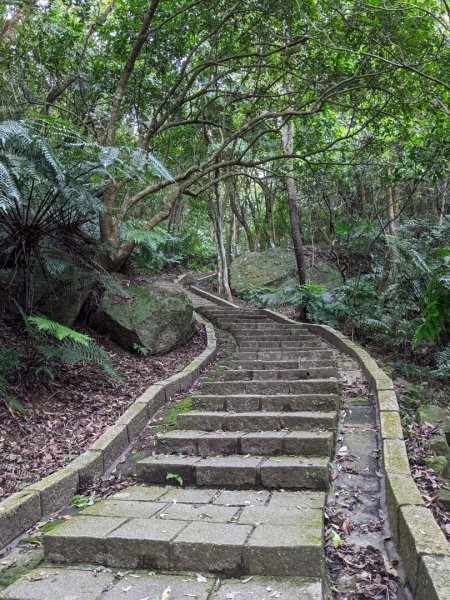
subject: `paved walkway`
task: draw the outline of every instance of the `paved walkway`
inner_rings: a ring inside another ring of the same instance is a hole
[[[43,537],[46,565],[37,572],[51,574],[24,579],[7,589],[0,598],[20,600],[96,598],[138,600],[194,598],[252,600],[269,598],[321,600],[326,574],[323,552],[323,510],[329,478],[329,461],[333,450],[339,400],[336,368],[332,352],[323,341],[300,326],[276,323],[260,311],[219,307],[195,297],[196,309],[222,329],[234,335],[237,351],[202,378],[200,390],[192,396],[192,411],[178,415],[178,430],[159,435],[155,454],[137,463],[138,484],[90,507]],[[118,581],[116,569],[129,570],[126,580]],[[99,565],[81,571],[79,564]],[[168,478],[184,487],[167,486]],[[61,571],[59,565],[69,565]]]

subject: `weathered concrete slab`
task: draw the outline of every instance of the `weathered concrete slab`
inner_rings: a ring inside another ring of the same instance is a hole
[[[149,518],[166,508],[167,504],[156,502],[147,502],[128,500],[129,501],[108,499],[95,504],[83,510],[83,516],[103,516],[114,517]]]
[[[242,549],[252,530],[251,526],[232,524],[210,523],[195,522],[188,525],[177,537],[173,546],[173,560],[178,569],[182,570],[199,569],[216,572],[237,573],[241,570],[242,554]]]
[[[386,475],[386,491],[388,512],[389,520],[394,537],[397,542],[399,538],[399,514],[402,506],[414,505],[423,506],[424,502],[420,493],[411,475],[409,474],[399,474],[388,472]]]
[[[168,569],[170,565],[170,543],[187,524],[183,521],[171,521],[154,518],[152,519],[132,519],[110,533],[106,542],[106,565],[114,567],[143,568],[155,568]]]
[[[22,578],[2,592],[0,592],[0,597],[4,600],[98,600],[114,581],[114,574],[105,572],[94,573],[93,569],[85,570],[51,567],[47,566],[33,570],[27,576]]]
[[[322,511],[313,511],[308,527],[290,526],[263,524],[254,529],[244,549],[244,563],[249,574],[266,575],[301,575],[311,577],[317,577],[321,575],[322,569]]]
[[[44,535],[43,542],[46,559],[56,563],[88,563],[106,565],[106,536],[126,522],[126,518],[116,517],[101,517],[79,516],[73,518],[50,532]]]
[[[39,492],[27,491],[18,492],[12,495],[1,503],[0,508],[0,548],[2,548],[12,540],[34,524],[41,518],[41,508]]]
[[[450,600],[450,556],[422,556],[420,561],[417,590],[416,591],[415,600]]]
[[[239,506],[260,505],[264,505],[270,497],[270,492],[262,490],[257,491],[247,490],[225,490],[220,492],[213,501],[214,504],[229,506]]]
[[[139,501],[150,502],[155,501],[167,494],[172,488],[160,486],[151,486],[138,485],[129,487],[115,494],[111,497],[114,500]]]
[[[139,481],[150,483],[166,483],[168,474],[172,473],[180,476],[185,484],[195,483],[195,465],[201,460],[197,457],[184,457],[161,455],[157,455],[146,458],[139,462],[137,475]]]
[[[304,488],[318,490],[325,490],[328,486],[328,459],[320,457],[281,457],[268,459],[260,466],[262,486],[269,488]]]
[[[261,457],[252,457],[231,456],[227,457],[214,457],[202,460],[196,466],[197,485],[202,486],[216,485],[219,486],[255,486],[257,482],[257,467],[261,461]]]
[[[431,512],[423,506],[404,506],[400,508],[399,517],[399,550],[403,558],[404,567],[409,581],[414,591],[418,583],[418,578],[419,562],[421,555],[444,555],[450,557],[450,547],[441,529],[434,519]]]
[[[197,582],[196,576],[181,575],[183,576],[152,574],[137,572],[125,577],[116,584],[113,589],[102,596],[102,600],[159,600],[163,598],[163,594],[166,593],[168,600],[187,600],[190,598],[194,600],[207,600],[209,597],[209,591],[214,585],[214,578],[210,577],[204,582]]]
[[[217,455],[220,454],[239,454],[239,444],[242,434],[240,434],[229,432],[225,433],[219,432],[217,433],[212,432],[208,433],[203,433],[198,442],[198,454],[204,457]]]
[[[164,520],[197,521],[216,523],[226,523],[231,521],[236,515],[238,511],[238,507],[232,507],[209,504],[202,504],[198,506],[192,504],[180,503],[174,503],[166,508],[163,512],[159,512],[155,517]]]
[[[318,579],[289,577],[285,578],[254,577],[249,581],[244,582],[241,580],[223,580],[218,591],[213,593],[212,600],[227,600],[231,599],[242,600],[269,600],[272,598],[279,598],[283,600],[323,600],[322,585]]]

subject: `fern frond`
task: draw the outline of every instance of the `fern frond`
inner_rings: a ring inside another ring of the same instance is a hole
[[[37,349],[44,357],[51,360],[56,359],[71,367],[84,362],[96,364],[101,370],[115,379],[121,381],[120,373],[112,366],[109,354],[92,340],[87,344],[82,344],[70,338],[66,338],[59,344],[55,346],[44,344],[38,344]]]
[[[66,338],[83,346],[89,346],[92,342],[92,338],[86,335],[64,326],[52,320],[37,316],[32,316],[28,317],[25,317],[28,324],[40,331],[50,334],[60,341],[66,340]]]

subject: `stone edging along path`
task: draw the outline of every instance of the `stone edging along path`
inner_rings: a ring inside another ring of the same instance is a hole
[[[7,498],[0,503],[0,550],[44,517],[66,506],[81,487],[91,484],[95,478],[103,476],[119,459],[123,453],[145,428],[148,422],[162,406],[170,400],[173,395],[190,388],[201,372],[216,357],[217,343],[213,325],[194,312],[195,320],[205,325],[207,336],[207,345],[204,351],[186,366],[183,370],[167,379],[152,385],[124,412],[118,420],[103,433],[89,449],[63,468]]]
[[[398,551],[403,563],[408,580],[417,600],[442,600],[450,598],[450,546],[431,512],[426,506],[411,474],[402,429],[398,404],[392,381],[367,351],[341,333],[328,326],[306,323],[303,327],[318,335],[357,361],[368,381],[376,400],[382,449],[382,457],[386,486],[386,502],[389,521]],[[206,291],[193,286],[189,286],[190,291],[219,305],[239,307]],[[294,324],[298,326],[298,322],[274,311],[263,309],[261,313],[271,317],[274,321]]]

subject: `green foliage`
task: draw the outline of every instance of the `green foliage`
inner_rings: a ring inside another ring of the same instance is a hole
[[[432,372],[436,377],[441,378],[450,378],[450,343],[445,349],[437,354],[437,368]]]
[[[30,325],[37,328],[37,330],[50,334],[60,341],[66,340],[74,342],[83,346],[87,346],[92,342],[92,338],[86,335],[64,326],[54,321],[38,316],[31,316],[26,318],[26,322]]]
[[[59,362],[71,367],[84,363],[93,363],[107,375],[121,382],[120,374],[113,368],[109,354],[102,348],[96,344],[92,338],[48,319],[37,316],[27,316],[22,312],[25,327],[28,338],[26,347],[20,352],[0,346],[0,393],[6,400],[8,408],[14,414],[24,415],[26,411],[25,407],[15,399],[10,397],[8,391],[8,377],[15,375],[27,374],[27,378],[30,383],[34,380],[36,387],[43,379],[52,379]]]
[[[145,357],[148,356],[149,352],[148,348],[137,343],[134,343],[133,345],[133,349],[140,354]]]
[[[271,308],[276,308],[285,305],[294,307],[305,306],[309,322],[314,322],[327,324],[333,326],[338,326],[339,317],[345,313],[346,308],[342,303],[338,295],[334,296],[326,290],[325,286],[318,284],[305,284],[301,286],[289,286],[283,287],[276,291],[261,295],[261,303],[265,306]]]
[[[242,300],[253,306],[257,308],[265,308],[269,305],[265,297],[270,294],[275,294],[277,290],[273,288],[263,286],[261,287],[255,287],[250,290],[243,292],[241,296]]]
[[[438,261],[431,273],[430,279],[421,300],[423,311],[422,315],[423,321],[416,330],[413,345],[416,346],[424,342],[435,343],[450,325],[450,248],[441,248],[434,251],[434,256]]]
[[[170,473],[169,471],[166,475],[166,481],[174,481],[181,487],[185,486],[184,485],[184,481],[183,478],[179,475],[175,473]]]
[[[75,495],[72,499],[71,501],[71,505],[76,507],[79,508],[83,508],[94,505],[94,497],[92,496]]]

